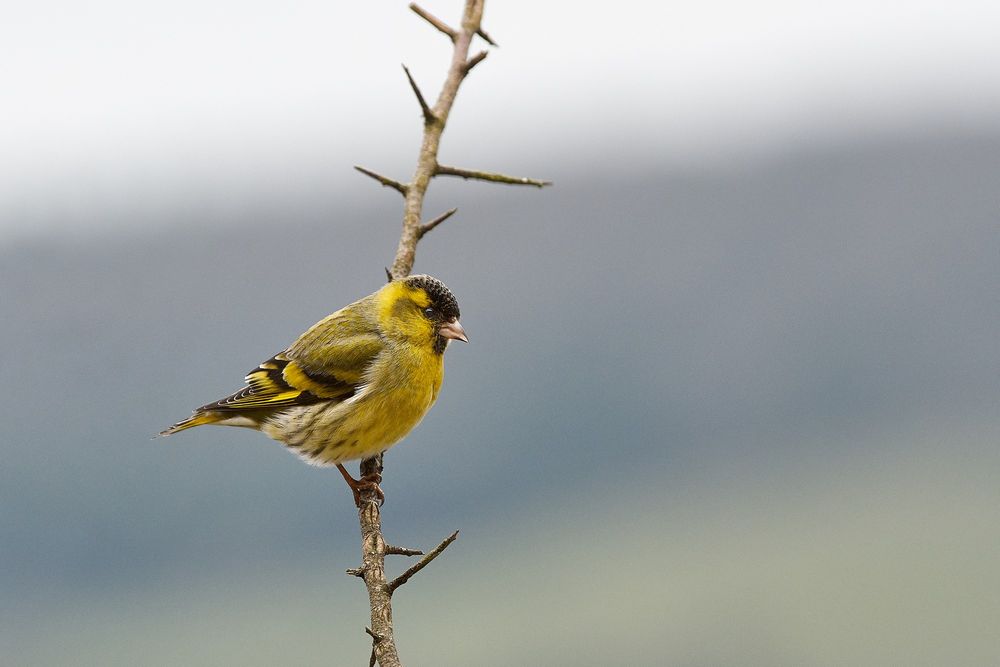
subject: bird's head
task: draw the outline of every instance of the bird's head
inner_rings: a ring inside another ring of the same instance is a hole
[[[384,335],[411,343],[430,347],[438,354],[443,353],[451,339],[469,342],[459,321],[460,313],[458,303],[451,291],[440,281],[428,275],[414,275],[401,280],[392,280],[375,294],[380,327]]]

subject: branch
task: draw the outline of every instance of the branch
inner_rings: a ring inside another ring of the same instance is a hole
[[[384,176],[360,166],[355,165],[354,169],[374,179],[379,182],[384,186],[393,188],[399,192],[405,197],[408,190],[408,186],[399,182]]]
[[[453,44],[453,53],[444,83],[433,106],[428,104],[408,69],[403,67],[424,116],[423,135],[415,171],[409,183],[403,184],[361,167],[354,168],[404,195],[403,225],[395,256],[387,277],[391,280],[405,278],[412,271],[417,244],[422,237],[453,215],[457,209],[452,209],[426,223],[421,223],[424,197],[431,180],[438,175],[453,175],[502,183],[544,186],[549,182],[442,167],[437,158],[441,138],[460,86],[469,72],[488,55],[485,50],[469,58],[470,45],[476,34],[492,46],[497,46],[481,26],[485,0],[465,0],[460,30],[453,29],[415,4],[410,5],[411,10],[449,38]],[[385,571],[385,557],[389,555],[422,556],[419,550],[399,548],[387,544],[382,535],[379,497],[375,488],[364,488],[359,495],[359,518],[362,540],[362,565],[347,572],[363,579],[368,592],[371,612],[371,627],[365,629],[373,639],[371,665],[377,661],[382,667],[401,667],[394,639],[391,600],[393,592],[440,555],[458,537],[458,530],[397,578],[387,582]],[[361,461],[361,478],[377,478],[383,472],[383,454]]]
[[[379,500],[374,489],[368,489],[361,492],[359,507],[359,518],[362,540],[362,566],[348,573],[358,573],[364,580],[369,596],[371,615],[371,628],[365,629],[373,638],[371,665],[377,660],[382,667],[402,667],[393,638],[391,596],[385,577],[385,558],[388,548],[382,535]],[[382,472],[381,455],[361,461],[361,476]]]
[[[500,46],[481,28],[477,31],[477,35],[479,36],[491,46],[496,47]]]
[[[478,64],[488,56],[488,51],[480,51],[478,54],[465,63],[463,70],[466,75]]]
[[[516,177],[497,173],[464,169],[443,165],[437,165],[435,172],[436,175],[443,175],[460,177],[467,180],[470,179],[488,181],[498,183],[518,185],[528,185],[541,188],[546,186],[553,185],[551,181],[540,180],[521,177]]]
[[[407,582],[410,578],[416,574],[430,563],[457,539],[459,531],[457,529],[417,563],[409,568],[403,573],[388,584],[388,588],[390,595],[398,588]]]
[[[411,3],[409,7],[412,11],[425,20],[438,30],[450,38],[453,43],[457,40],[458,34],[456,31],[442,21],[419,6],[415,3]],[[479,36],[491,46],[496,47],[500,46],[481,28],[475,32]]]
[[[455,30],[425,10],[420,7],[415,3],[411,3],[409,7],[412,11],[425,20],[438,30],[450,38],[453,43],[457,40],[458,34]]]
[[[402,66],[405,72],[411,87],[417,99],[422,111],[425,123],[426,124],[433,124],[437,119],[434,113],[425,100],[419,88],[405,64]]]
[[[398,279],[410,275],[415,257],[416,245],[420,237],[422,205],[427,188],[435,173],[440,140],[459,88],[467,72],[466,65],[468,60],[471,41],[480,28],[484,4],[484,0],[466,0],[460,31],[455,31],[454,45],[451,63],[442,88],[432,109],[437,122],[425,123],[423,137],[416,169],[407,190],[404,207],[403,227],[395,258],[391,268],[393,276]],[[426,12],[418,11],[419,7],[413,10],[440,30],[443,25],[439,20],[431,21]]]
[[[421,556],[425,553],[421,550],[398,547],[391,545],[386,545],[386,551],[387,555],[417,556]]]
[[[458,209],[457,208],[453,208],[427,223],[422,225],[419,230],[418,238],[422,238],[427,233],[456,213]]]

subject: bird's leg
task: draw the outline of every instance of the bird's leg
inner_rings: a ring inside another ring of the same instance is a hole
[[[381,474],[377,472],[373,472],[363,476],[359,479],[354,479],[342,464],[337,463],[336,466],[351,489],[357,507],[361,506],[361,492],[366,491],[373,491],[379,502],[380,507],[384,503],[385,495],[379,485],[381,481]]]

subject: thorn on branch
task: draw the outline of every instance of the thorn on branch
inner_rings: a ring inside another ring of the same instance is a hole
[[[391,545],[386,545],[386,554],[389,555],[416,556],[421,556],[425,554],[422,550],[399,547]]]
[[[389,178],[360,166],[355,165],[354,168],[361,173],[373,178],[384,186],[393,188],[405,197],[408,190],[408,186],[404,184]]]
[[[360,567],[358,568],[350,568],[346,570],[346,574],[357,577],[362,578],[364,577],[365,571],[365,567]]]
[[[467,61],[464,66],[463,69],[464,74],[466,75],[478,64],[488,56],[488,52],[484,50],[478,53]]]
[[[437,117],[424,98],[419,88],[406,65],[402,65],[411,87],[417,99],[422,111],[425,123],[429,125],[437,122]]]
[[[457,40],[458,34],[455,30],[425,10],[420,7],[415,3],[411,3],[409,7],[412,11],[429,23],[435,28],[450,38],[453,43]],[[487,39],[488,43],[491,40]]]
[[[380,642],[384,640],[384,637],[375,633],[371,629],[366,626],[365,629],[366,633],[371,636],[373,640],[372,645],[372,649],[370,657],[369,667],[375,667],[376,662],[377,660],[376,647]]]
[[[446,538],[436,547],[426,555],[417,563],[409,568],[393,580],[388,585],[388,590],[391,595],[398,588],[409,580],[413,576],[421,570],[438,556],[452,543],[457,539],[459,531],[457,530]]]
[[[384,267],[385,273],[387,278],[387,282],[390,283],[393,281],[393,277],[391,272],[389,268],[388,267]]]
[[[436,166],[435,175],[443,175],[460,177],[467,180],[469,179],[486,181],[505,184],[520,185],[528,185],[540,188],[547,186],[552,185],[551,181],[540,180],[522,177],[517,177],[496,173],[463,169],[439,164]]]
[[[420,226],[418,229],[418,239],[423,237],[424,235],[449,218],[457,212],[457,208],[452,208],[429,222]]]
[[[479,36],[491,46],[495,47],[499,46],[482,28],[478,29],[476,34]]]

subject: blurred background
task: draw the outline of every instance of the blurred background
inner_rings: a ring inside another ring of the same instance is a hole
[[[420,245],[415,270],[441,277],[458,294],[472,344],[450,348],[442,397],[423,424],[386,458],[384,532],[393,543],[427,549],[458,527],[460,541],[397,596],[398,647],[407,665],[1000,665],[1000,423],[997,385],[1000,368],[1000,43],[995,2],[620,2],[604,7],[520,1],[488,2],[485,25],[499,44],[462,87],[442,145],[441,162],[554,180],[546,191],[437,179],[430,190],[427,218],[456,205],[460,212]],[[17,5],[0,26],[0,627],[4,665],[363,665],[369,653],[366,591],[343,571],[359,563],[359,530],[349,491],[334,471],[310,468],[259,433],[207,427],[165,440],[149,438],[199,405],[236,389],[244,373],[331,311],[381,286],[398,238],[401,200],[350,169],[359,163],[404,181],[412,171],[422,123],[399,64],[407,62],[428,96],[436,95],[451,53],[448,42],[399,3],[42,1]],[[426,9],[456,24],[460,1],[426,0]]]

